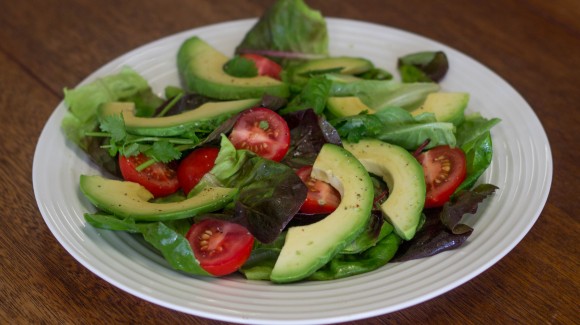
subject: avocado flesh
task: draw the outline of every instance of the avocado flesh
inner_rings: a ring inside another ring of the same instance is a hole
[[[284,245],[271,273],[270,278],[273,282],[284,283],[302,280],[324,265],[365,230],[370,217],[374,195],[372,180],[362,164],[351,154],[341,147],[330,144],[325,144],[319,154],[313,166],[312,177],[329,183],[338,190],[341,196],[341,201],[336,210],[320,221],[306,226],[290,227],[287,233]]]
[[[119,217],[126,218],[132,218],[139,221],[161,221],[185,218],[204,213],[215,211],[222,208],[231,201],[237,193],[237,189],[216,187],[208,187],[199,193],[183,201],[166,203],[156,203],[148,202],[154,197],[149,191],[139,184],[132,182],[107,179],[97,175],[93,176],[81,175],[80,180],[80,189],[90,202],[98,208]]]
[[[139,117],[135,116],[135,105],[131,102],[113,102],[102,105],[99,109],[99,117],[103,117],[111,115],[122,115],[125,125],[127,131],[132,134],[148,136],[175,136],[180,135],[189,130],[194,129],[198,125],[206,121],[223,117],[224,119],[234,115],[244,110],[259,105],[262,100],[259,98],[218,102],[209,102],[202,105],[195,109],[179,114],[169,116],[157,117]]]
[[[420,221],[425,201],[426,188],[422,166],[408,151],[402,148],[379,140],[369,139],[354,143],[343,142],[344,148],[351,152],[364,166],[368,172],[383,178],[389,189],[389,195],[387,199],[381,206],[384,217],[393,225],[397,234],[405,240],[409,240],[414,237]]]
[[[240,78],[229,75],[223,70],[223,66],[228,62],[229,58],[198,37],[194,36],[186,40],[178,50],[177,61],[179,73],[188,90],[209,97],[224,100],[231,100],[251,98],[260,98],[267,94],[270,95],[285,98],[289,96],[289,90],[288,85],[278,80],[264,76],[259,76],[247,78]]]
[[[329,97],[327,101],[327,108],[330,113],[334,116],[339,118],[358,115],[364,112],[368,114],[374,114],[376,111],[365,104],[361,101],[359,97],[353,96],[348,96],[344,97]]]
[[[429,94],[421,106],[410,112],[414,116],[427,112],[434,113],[436,120],[440,122],[450,122],[457,126],[464,120],[464,112],[468,104],[470,97],[468,93],[458,92],[438,92]]]
[[[291,72],[292,76],[292,82],[299,84],[304,84],[309,80],[308,73],[314,73],[324,71],[331,71],[335,73],[347,75],[354,75],[363,73],[368,71],[374,67],[373,63],[367,59],[356,57],[346,57],[333,57],[309,60],[292,68]]]

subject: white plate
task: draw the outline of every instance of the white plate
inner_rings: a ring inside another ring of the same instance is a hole
[[[530,229],[538,217],[547,199],[552,176],[552,157],[546,134],[530,106],[511,86],[487,68],[463,54],[440,43],[400,30],[358,21],[328,18],[331,55],[361,56],[371,59],[375,64],[395,73],[396,57],[413,52],[425,50],[444,50],[450,61],[450,69],[441,86],[446,90],[470,92],[471,96],[469,111],[480,111],[486,117],[499,117],[503,121],[492,130],[495,159],[481,181],[499,185],[499,191],[481,207],[477,215],[467,217],[467,222],[476,229],[465,245],[459,249],[420,260],[390,264],[373,272],[344,279],[326,282],[308,282],[286,285],[274,285],[268,282],[248,281],[239,276],[217,279],[189,276],[172,270],[163,259],[129,234],[95,229],[85,223],[83,213],[95,210],[78,190],[79,174],[99,174],[83,153],[66,141],[59,125],[66,108],[61,103],[49,119],[40,137],[34,157],[33,180],[38,206],[50,230],[67,251],[82,264],[103,279],[124,290],[145,300],[176,310],[208,318],[251,324],[299,324],[343,322],[392,312],[420,303],[449,291],[478,275],[508,253]],[[199,28],[168,37],[131,51],[99,69],[81,83],[86,83],[96,78],[119,71],[122,66],[129,65],[149,80],[155,91],[161,94],[166,84],[178,85],[175,55],[182,41],[189,36],[198,35],[226,54],[232,54],[235,47],[255,20],[241,20]]]

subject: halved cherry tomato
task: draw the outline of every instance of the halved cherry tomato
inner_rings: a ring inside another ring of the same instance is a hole
[[[196,149],[186,156],[180,163],[177,170],[177,176],[180,185],[185,194],[188,194],[199,182],[204,175],[212,169],[215,164],[215,161],[219,152],[219,148],[208,147]]]
[[[150,159],[143,154],[139,154],[139,155],[127,157],[119,154],[119,164],[122,176],[127,181],[135,182],[142,185],[156,197],[160,197],[169,195],[175,192],[179,189],[179,182],[177,178],[176,171],[168,165],[160,162],[157,162],[141,171],[137,171],[136,168]]]
[[[286,154],[289,148],[290,140],[290,132],[286,121],[279,115],[275,112],[266,108],[261,107],[251,109],[243,112],[239,117],[234,126],[229,138],[236,149],[246,149],[254,152],[260,156],[276,161],[280,161]]]
[[[449,200],[456,188],[462,183],[466,176],[466,160],[464,152],[459,148],[453,148],[446,146],[438,146],[420,154],[417,158],[423,167],[426,185],[426,197],[425,208],[439,207]]]
[[[186,236],[191,246],[195,256],[204,270],[215,276],[220,276],[232,273],[239,269],[249,257],[254,243],[254,237],[250,234],[246,228],[238,224],[216,219],[205,219],[197,223],[193,224]]]
[[[296,173],[306,185],[308,188],[307,196],[305,201],[301,207],[300,212],[308,214],[327,214],[332,212],[337,208],[341,201],[340,194],[336,189],[329,184],[325,182],[311,178],[312,166],[306,166],[299,169]]]
[[[258,71],[258,75],[263,76],[268,76],[272,78],[280,80],[280,74],[283,68],[279,64],[261,55],[247,53],[249,54],[241,54],[240,56],[247,59],[252,60],[255,64]]]

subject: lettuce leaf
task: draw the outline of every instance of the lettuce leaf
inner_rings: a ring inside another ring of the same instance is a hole
[[[429,148],[440,145],[446,145],[455,146],[457,141],[454,133],[455,129],[452,123],[441,122],[437,122],[433,114],[429,113],[424,114],[414,117],[407,111],[401,108],[395,107],[391,107],[373,114],[363,114],[341,118],[330,121],[337,130],[341,137],[351,142],[357,142],[364,138],[376,138],[402,147],[408,150],[414,150],[424,143],[426,139],[431,139],[427,148]]]
[[[243,225],[253,234],[256,239],[264,243],[272,242],[277,238],[300,208],[306,197],[307,188],[291,167],[258,156],[248,150],[236,150],[227,137],[222,135],[221,148],[214,166],[211,171],[202,177],[201,182],[189,193],[192,195],[206,186],[219,186],[241,189],[234,203],[234,210],[229,221]]]
[[[328,56],[328,33],[325,19],[320,12],[312,9],[305,4],[303,0],[278,0],[266,10],[255,25],[250,29],[236,49],[236,54],[252,52],[267,55],[280,62],[282,61],[281,57],[296,57],[316,55]],[[277,58],[271,55],[277,53]]]
[[[119,73],[103,77],[85,85],[80,86],[74,89],[64,89],[64,102],[68,109],[68,111],[61,122],[61,126],[67,138],[84,150],[88,151],[92,140],[85,137],[85,133],[95,131],[98,125],[97,114],[99,106],[105,103],[115,101],[126,101],[135,102],[138,116],[149,116],[154,112],[155,108],[163,103],[162,99],[152,93],[151,89],[145,79],[132,69],[128,67],[124,67]]]
[[[189,242],[185,237],[185,232],[191,226],[186,219],[178,220],[170,222],[156,222],[136,223],[132,218],[120,219],[112,215],[98,214],[87,214],[84,215],[86,221],[91,225],[95,227],[109,230],[124,231],[137,234],[141,234],[145,240],[160,252],[172,268],[194,275],[210,275],[201,267],[192,250]]]
[[[467,174],[466,178],[462,184],[456,189],[456,193],[463,190],[470,189],[490,165],[493,157],[492,141],[490,129],[501,121],[498,118],[488,119],[482,117],[478,114],[467,116],[463,123],[457,129],[457,145],[466,153]]]
[[[330,92],[330,96],[357,96],[368,106],[378,111],[391,107],[400,107],[409,110],[417,107],[424,102],[427,95],[440,90],[440,86],[435,83],[428,82],[402,83],[396,80],[368,80],[329,74],[325,76],[332,81]]]
[[[494,193],[497,187],[490,184],[482,184],[469,191],[462,191],[459,195],[454,195],[450,201],[446,203],[443,208],[425,210],[426,214],[426,220],[424,225],[417,232],[414,238],[402,244],[394,260],[398,262],[422,258],[435,255],[445,251],[458,248],[466,241],[473,231],[468,225],[460,223],[462,218],[465,214],[473,214],[477,212],[478,205],[482,202],[489,196]]]

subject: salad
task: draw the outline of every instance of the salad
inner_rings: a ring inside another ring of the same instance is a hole
[[[449,64],[444,52],[428,51],[401,56],[396,73],[387,71],[360,57],[333,57],[328,51],[328,36],[323,16],[299,0],[280,0],[270,7],[241,41],[232,57],[213,49],[211,42],[194,36],[184,41],[177,55],[182,85],[168,85],[163,95],[154,94],[146,80],[128,66],[118,73],[65,92],[65,103],[70,110],[61,123],[68,139],[84,150],[103,171],[104,176],[81,176],[80,189],[98,212],[85,214],[86,223],[98,228],[130,232],[142,237],[163,255],[173,268],[195,275],[218,276],[239,272],[249,279],[282,283],[306,280],[330,280],[372,271],[388,263],[424,257],[459,247],[474,230],[460,222],[463,214],[476,212],[478,204],[497,189],[491,184],[475,185],[493,158],[490,129],[500,121],[475,114],[465,115],[470,95],[465,93],[443,91],[437,82],[444,78]]]

